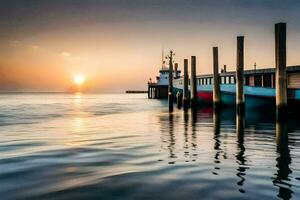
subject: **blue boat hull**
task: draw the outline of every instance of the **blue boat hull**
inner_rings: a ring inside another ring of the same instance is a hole
[[[245,104],[247,108],[262,107],[266,108],[271,107],[275,107],[276,103],[275,99],[276,93],[274,88],[266,88],[260,87],[244,86],[245,100]],[[221,101],[224,106],[235,106],[236,98],[236,86],[233,84],[222,84],[221,87]],[[212,85],[198,85],[197,90],[197,100],[199,104],[212,104],[213,100],[213,94],[212,89],[213,91]],[[288,101],[294,104],[300,104],[300,90],[289,90],[289,99]],[[182,88],[175,86],[173,90],[174,94],[178,92],[183,92]]]

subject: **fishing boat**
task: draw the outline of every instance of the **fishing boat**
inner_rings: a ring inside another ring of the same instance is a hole
[[[276,94],[275,89],[275,68],[267,68],[269,69],[264,69],[244,70],[244,87],[245,101],[246,107],[274,106]],[[221,100],[222,104],[226,106],[231,106],[235,105],[236,97],[236,72],[227,72],[226,70],[222,70],[220,74],[220,78]],[[288,66],[286,71],[287,75],[288,99],[289,105],[300,104],[300,66]],[[212,104],[213,100],[213,74],[208,74],[206,75],[199,75],[196,77],[197,89],[197,103]],[[174,79],[173,94],[175,94],[178,92],[183,93],[183,77],[179,77]]]

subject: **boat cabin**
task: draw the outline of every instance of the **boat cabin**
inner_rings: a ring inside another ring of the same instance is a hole
[[[275,70],[274,68],[272,69],[267,69],[245,70],[244,73],[244,85],[248,86],[259,87],[275,88]],[[289,66],[291,67],[287,67],[287,82],[288,88],[300,88],[300,66]],[[222,72],[224,73],[220,73],[220,84],[234,84],[236,83],[235,72]],[[208,75],[201,75],[197,76],[197,85],[212,85],[213,83],[213,78],[212,74]],[[181,79],[179,84],[183,84]]]

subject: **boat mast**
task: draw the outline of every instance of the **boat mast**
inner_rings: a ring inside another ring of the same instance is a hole
[[[164,48],[162,48],[162,71],[164,68]]]

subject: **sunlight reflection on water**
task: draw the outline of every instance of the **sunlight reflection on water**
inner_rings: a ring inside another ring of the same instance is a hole
[[[226,109],[220,114],[213,113],[211,107],[185,113],[178,109],[170,115],[167,111],[166,101],[148,100],[145,95],[127,95],[45,94],[0,95],[0,196],[4,199],[28,198],[49,199],[53,198],[66,199],[98,198],[103,199],[200,199],[272,199],[276,198],[289,199],[298,199],[300,195],[300,126],[293,117],[285,124],[276,124],[273,114],[268,115],[254,110],[244,118],[236,117],[232,110]]]

